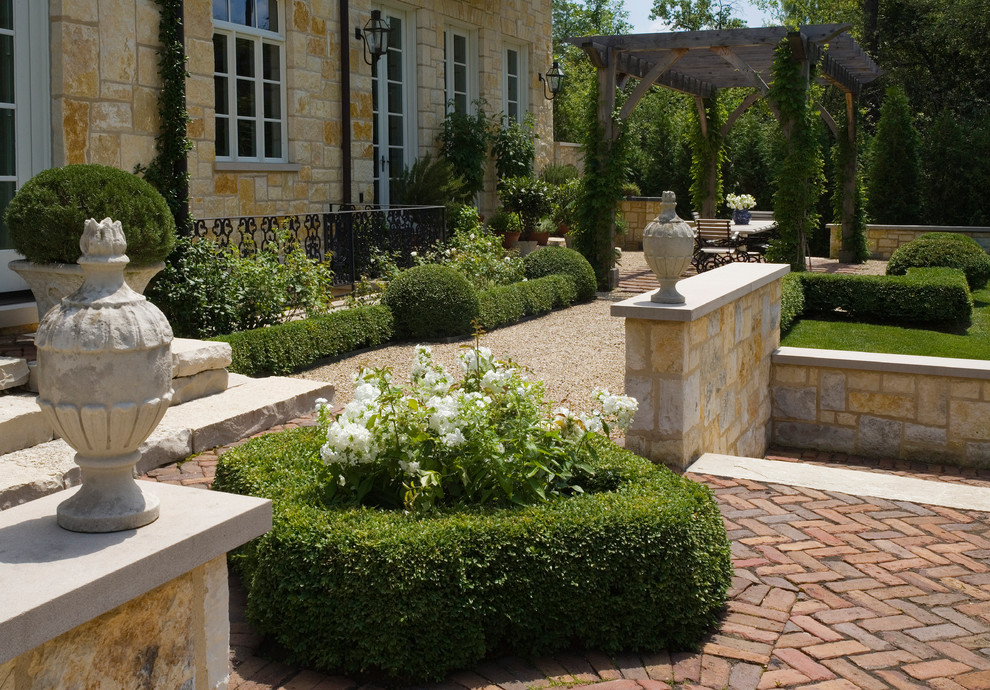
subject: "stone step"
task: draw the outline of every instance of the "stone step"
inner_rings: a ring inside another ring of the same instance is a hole
[[[140,449],[142,456],[135,470],[139,474],[199,452],[238,440],[313,411],[316,398],[333,400],[334,386],[323,382],[277,377],[255,379],[231,374],[228,389],[224,392],[171,407],[158,427]],[[73,461],[74,451],[60,438],[0,455],[0,509],[4,509],[79,483],[79,469]],[[1,400],[16,396],[4,396]]]
[[[45,418],[36,401],[37,396],[24,390],[0,395],[0,455],[19,450],[50,441],[54,438],[54,430]]]
[[[0,390],[12,389],[23,385],[27,382],[29,375],[27,360],[23,358],[0,356]]]

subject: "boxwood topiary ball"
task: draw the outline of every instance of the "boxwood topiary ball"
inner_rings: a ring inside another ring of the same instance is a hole
[[[571,276],[574,280],[577,291],[577,301],[582,302],[593,300],[596,296],[597,286],[594,270],[585,257],[575,250],[562,247],[544,247],[524,257],[524,266],[525,274],[528,279],[533,279],[556,274],[563,274]]]
[[[134,265],[148,265],[164,260],[175,243],[175,222],[164,198],[148,183],[138,176],[113,167],[91,164],[80,164],[46,170],[29,179],[10,201],[4,216],[14,247],[29,260],[38,263],[75,263],[80,255],[79,241],[87,219],[92,218],[99,220],[108,217],[121,222],[127,242],[126,254]]]
[[[886,271],[888,275],[904,275],[911,267],[943,267],[961,269],[965,274],[970,290],[983,289],[990,278],[990,256],[975,242],[961,241],[957,238],[949,239],[938,237],[927,237],[917,239],[899,247],[890,257]]]
[[[411,268],[400,273],[386,288],[381,302],[392,311],[396,335],[401,337],[431,339],[471,334],[473,322],[479,317],[480,310],[478,294],[465,276],[451,267],[429,264]]]

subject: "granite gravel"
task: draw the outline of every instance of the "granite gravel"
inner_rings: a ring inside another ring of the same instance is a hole
[[[623,319],[610,316],[610,307],[617,294],[492,331],[482,337],[481,344],[491,349],[498,358],[511,360],[530,369],[529,379],[545,381],[547,400],[564,404],[573,410],[587,410],[591,406],[590,395],[597,388],[605,388],[614,393],[623,392],[625,359]],[[360,366],[392,367],[394,380],[407,380],[415,350],[415,343],[388,346],[358,353],[335,362],[300,372],[297,377],[329,382],[336,387],[335,404],[344,404],[352,398],[352,376]],[[452,376],[461,377],[456,353],[474,344],[473,338],[464,338],[455,342],[429,343],[436,361],[443,365]]]

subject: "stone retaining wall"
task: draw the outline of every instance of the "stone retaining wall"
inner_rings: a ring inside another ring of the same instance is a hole
[[[616,245],[627,251],[642,251],[643,232],[647,224],[659,215],[662,198],[658,197],[626,197],[619,203],[619,209],[628,224],[627,232],[623,235],[616,238]]]
[[[943,462],[976,467],[990,467],[990,362],[969,360],[793,348],[780,348],[773,356],[772,396],[773,406],[772,440],[775,445],[872,456]]]
[[[678,288],[687,298],[686,304],[678,306],[651,303],[649,293],[613,305],[611,314],[626,318],[626,363],[625,392],[638,400],[641,406],[626,436],[626,448],[654,460],[682,469],[705,452],[761,457],[766,451],[770,430],[770,392],[771,356],[779,343],[781,279],[788,269],[783,265],[735,263],[679,282]]]
[[[868,224],[867,229],[867,246],[871,259],[888,260],[893,252],[900,246],[915,239],[922,234],[932,232],[944,232],[964,234],[974,238],[986,251],[990,252],[990,227],[966,226],[937,226]],[[841,224],[827,224],[830,234],[830,258],[837,259],[841,245]]]

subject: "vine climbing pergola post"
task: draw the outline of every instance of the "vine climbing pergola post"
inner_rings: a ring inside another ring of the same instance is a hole
[[[699,206],[704,216],[714,215],[719,196],[718,165],[712,165],[712,154],[720,155],[721,144],[734,122],[759,98],[767,97],[775,49],[784,40],[798,53],[806,85],[813,65],[819,64],[820,78],[841,88],[847,93],[846,142],[855,142],[855,98],[861,86],[877,78],[881,71],[848,34],[849,24],[804,25],[794,32],[785,27],[772,27],[569,38],[568,42],[583,49],[598,71],[598,126],[606,144],[595,151],[608,156],[609,145],[619,141],[622,124],[648,90],[654,86],[669,88],[692,96],[697,104],[704,151],[695,181],[705,193]],[[843,248],[847,255],[855,250],[857,172],[855,146],[851,146],[852,160],[843,161],[842,192]],[[711,103],[718,89],[741,87],[754,89],[724,121],[713,127]],[[639,80],[619,113],[615,114],[615,92],[630,77]],[[767,103],[787,131],[778,104],[768,97]],[[592,161],[594,167],[607,168],[603,161]],[[615,231],[613,224],[608,230],[610,239]]]

